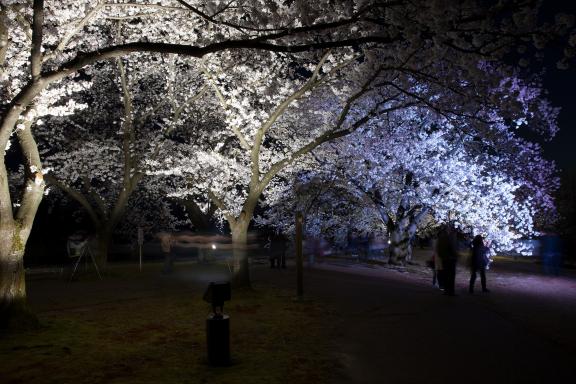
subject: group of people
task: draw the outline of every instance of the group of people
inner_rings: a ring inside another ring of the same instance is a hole
[[[438,287],[443,290],[445,295],[455,296],[455,286],[456,268],[458,257],[458,252],[456,232],[453,228],[447,226],[439,232],[432,260],[433,276],[433,285]],[[486,293],[489,292],[486,281],[486,270],[490,262],[489,255],[489,249],[481,235],[476,235],[472,242],[472,252],[470,260],[470,269],[471,273],[469,283],[469,293],[474,293],[475,283],[478,273],[480,276],[482,292]]]

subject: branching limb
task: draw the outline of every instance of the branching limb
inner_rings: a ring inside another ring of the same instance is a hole
[[[184,101],[182,102],[180,106],[175,109],[174,113],[173,122],[176,123],[180,120],[181,115],[187,106],[193,103],[202,97],[207,91],[209,87],[210,86],[206,84],[195,94]]]
[[[42,166],[37,145],[32,134],[31,129],[33,122],[29,120],[23,121],[24,129],[17,129],[16,133],[23,157],[26,163],[26,187],[22,196],[22,200],[19,208],[16,214],[16,219],[20,221],[23,229],[27,230],[31,229],[36,212],[44,191],[45,184],[42,172]]]
[[[341,47],[355,46],[370,43],[389,44],[398,41],[399,37],[366,36],[355,38],[345,39],[334,41],[324,41],[294,45],[273,44],[254,39],[229,40],[210,44],[202,47],[196,46],[176,44],[144,42],[135,42],[110,46],[99,50],[79,55],[74,59],[66,63],[56,70],[44,73],[43,77],[47,83],[56,81],[86,66],[96,62],[122,56],[136,52],[171,53],[200,58],[212,53],[237,49],[251,49],[275,52],[286,52],[295,53]]]
[[[204,85],[197,93],[186,100],[175,110],[173,120],[174,126],[180,119],[181,114],[188,105],[196,101],[201,97],[207,92],[209,87],[208,85]],[[157,143],[149,158],[153,160],[157,159],[160,154],[162,147],[163,143]],[[151,111],[149,115],[148,113],[144,118],[139,120],[142,122],[152,113]],[[171,132],[172,128],[171,128],[164,133],[166,135]],[[136,174],[141,174],[141,170],[136,170]],[[156,107],[153,111],[157,110]],[[140,159],[138,162],[140,163]]]
[[[100,218],[86,197],[79,191],[73,188],[65,183],[61,181],[52,173],[49,173],[44,176],[46,180],[49,184],[53,185],[67,194],[72,198],[78,202],[85,209],[93,223],[97,227],[100,223]]]
[[[217,85],[212,74],[204,64],[202,64],[202,70],[213,89],[221,105],[224,110],[228,110],[229,105]],[[242,148],[250,152],[251,147],[246,138],[241,132],[239,127],[236,125],[232,125],[231,128],[234,134],[238,139]]]
[[[131,153],[133,144],[135,139],[134,134],[134,130],[132,118],[133,114],[133,106],[125,69],[122,59],[118,58],[116,59],[120,75],[121,90],[123,95],[124,117],[122,123],[123,145],[124,167],[124,171],[123,184],[125,189],[130,182],[131,173],[134,166]]]
[[[247,33],[243,30],[247,29],[249,30],[250,28],[243,27],[235,24],[224,21],[216,20],[214,17],[207,14],[203,12],[199,9],[191,5],[187,2],[183,0],[176,0],[187,9],[199,16],[204,20],[212,24],[218,25],[222,25],[227,26],[236,30],[242,33]],[[219,13],[222,11],[218,12]]]
[[[258,130],[255,137],[251,155],[252,169],[252,182],[255,186],[260,180],[260,168],[259,159],[261,146],[267,131],[283,114],[292,103],[303,96],[308,92],[324,83],[332,74],[340,70],[355,61],[357,58],[356,56],[349,60],[343,62],[333,68],[326,74],[320,78],[320,72],[331,51],[329,49],[321,58],[312,75],[303,86],[287,98],[279,105],[276,108]],[[349,100],[350,105],[357,99],[355,98]],[[367,84],[369,84],[374,80],[371,77]]]
[[[87,176],[83,176],[82,181],[84,189],[86,192],[92,199],[94,201],[100,212],[100,216],[104,221],[108,217],[109,213],[108,208],[105,203],[101,197],[92,187],[90,180]]]
[[[392,112],[396,110],[410,107],[416,105],[415,103],[406,103],[397,105],[380,110],[380,107],[390,100],[387,100],[380,103],[365,115],[350,126],[350,128],[337,130],[330,130],[310,142],[296,151],[289,157],[283,159],[272,165],[261,181],[259,188],[263,190],[273,177],[286,167],[302,156],[308,153],[322,144],[345,136],[352,133],[362,126],[372,118],[376,116]]]
[[[100,0],[94,8],[87,13],[85,17],[78,22],[74,27],[69,29],[69,30],[64,37],[53,51],[44,57],[44,62],[54,58],[61,52],[64,50],[74,36],[79,32],[91,21],[96,17],[104,5]]]
[[[321,69],[328,57],[331,51],[327,51],[321,58],[312,75],[302,87],[293,93],[277,106],[267,119],[259,128],[256,133],[254,140],[254,144],[251,150],[252,181],[251,183],[255,185],[260,181],[260,166],[259,162],[261,146],[265,136],[266,132],[288,108],[293,102],[302,96],[316,85]]]
[[[213,191],[209,189],[208,192],[208,196],[211,201],[221,210],[227,221],[231,224],[235,223],[236,219],[229,213],[227,208],[225,202],[218,197]]]

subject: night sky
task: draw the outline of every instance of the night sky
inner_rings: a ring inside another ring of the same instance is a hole
[[[545,61],[544,86],[549,91],[549,98],[553,105],[557,107],[561,107],[561,112],[559,118],[559,124],[560,130],[558,134],[551,142],[543,143],[543,147],[547,158],[555,160],[561,170],[568,171],[572,173],[576,172],[576,67],[573,66],[566,70],[560,70],[556,68],[555,63],[560,53],[551,51]],[[576,15],[576,2],[572,0],[568,1],[564,0],[543,0],[543,12],[546,18],[553,18],[555,14],[559,12],[568,13]]]
[[[556,137],[550,142],[543,144],[546,157],[556,161],[560,169],[576,173],[576,99],[575,95],[576,91],[576,68],[571,68],[567,70],[559,70],[550,68],[544,78],[544,86],[549,92],[549,97],[554,106],[557,106],[562,108],[559,118],[559,124],[560,130]]]

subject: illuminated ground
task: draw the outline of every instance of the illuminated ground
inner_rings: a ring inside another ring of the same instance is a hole
[[[210,307],[201,300],[207,280],[219,280],[226,276],[227,268],[223,266],[188,263],[177,263],[173,276],[160,275],[160,264],[144,265],[144,273],[139,273],[135,265],[113,266],[104,281],[100,281],[92,274],[80,274],[77,281],[70,283],[55,276],[33,276],[28,285],[30,307],[38,314],[43,326],[40,330],[22,334],[0,335],[0,384],[74,383],[107,384],[179,383],[278,384],[288,381],[296,383],[320,383],[322,378],[338,371],[338,362],[333,356],[332,331],[318,320],[325,310],[316,302],[295,302],[290,293],[256,285],[254,290],[233,292],[233,300],[224,307],[231,317],[231,341],[233,365],[225,368],[212,368],[206,365],[205,320]],[[310,355],[299,354],[303,350],[309,351]]]
[[[338,309],[342,323],[342,331],[339,338],[340,356],[349,373],[336,383],[559,383],[576,377],[576,276],[571,271],[558,278],[540,275],[538,265],[500,260],[487,275],[491,293],[468,295],[467,290],[468,272],[464,269],[459,270],[457,282],[457,297],[442,296],[438,290],[432,288],[430,271],[422,267],[412,267],[410,274],[371,265],[352,265],[333,261],[317,264],[315,269],[306,271],[306,293],[324,300]],[[293,283],[293,273],[282,271],[272,271],[261,269],[254,275],[262,281],[275,281],[282,286]]]
[[[222,383],[477,383],[560,383],[576,375],[576,275],[569,271],[558,277],[543,276],[537,264],[499,260],[488,275],[490,294],[469,295],[466,291],[468,275],[465,269],[458,270],[457,297],[447,297],[431,286],[430,270],[417,265],[404,272],[378,265],[361,264],[330,259],[305,270],[305,302],[295,303],[292,299],[295,286],[295,271],[291,259],[287,270],[272,270],[265,264],[255,264],[252,271],[256,292],[233,292],[233,301],[225,306],[233,321],[234,331],[232,347],[235,363],[234,367],[215,369],[207,368],[204,361],[204,320],[207,309],[200,296],[207,282],[226,278],[227,267],[178,262],[173,276],[160,276],[160,264],[145,265],[145,272],[138,273],[135,265],[114,266],[106,281],[100,282],[92,275],[80,275],[78,281],[70,283],[55,276],[33,277],[29,283],[30,304],[47,326],[41,332],[3,339],[0,348],[1,383],[167,383],[175,382]]]

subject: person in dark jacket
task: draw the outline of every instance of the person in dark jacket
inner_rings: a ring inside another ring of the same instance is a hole
[[[489,251],[484,243],[484,239],[480,234],[474,237],[472,244],[471,267],[471,274],[469,286],[469,293],[474,293],[474,286],[477,272],[479,272],[481,281],[482,292],[489,292],[486,286],[486,275],[485,271],[489,261],[488,255]]]
[[[448,225],[446,225],[440,232],[436,244],[436,254],[440,261],[442,266],[442,275],[441,280],[444,287],[444,295],[455,296],[455,287],[456,267],[458,256],[458,251],[456,243],[456,235],[455,230]]]
[[[551,232],[545,232],[540,241],[540,251],[545,274],[550,275],[554,275],[558,276],[560,273],[561,257],[561,253],[560,238],[555,234]]]
[[[270,258],[271,268],[286,268],[285,250],[286,246],[286,238],[281,234],[273,234],[270,239],[271,240],[270,245]]]

